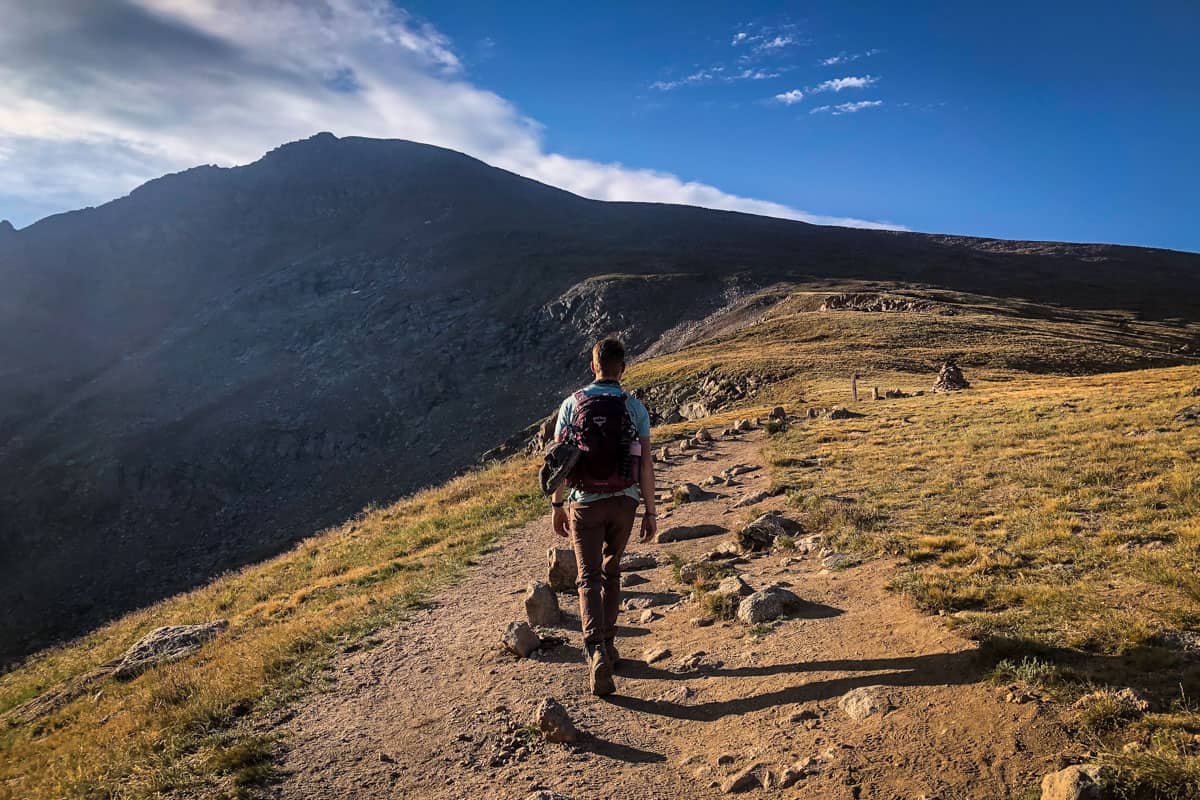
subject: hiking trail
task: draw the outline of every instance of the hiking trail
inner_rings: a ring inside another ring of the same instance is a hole
[[[564,621],[554,632],[566,641],[521,660],[501,649],[500,637],[509,622],[525,619],[524,594],[531,580],[546,580],[546,549],[567,544],[551,532],[549,509],[544,517],[508,535],[455,585],[403,622],[376,634],[377,646],[340,656],[331,688],[307,697],[275,728],[287,741],[280,782],[264,790],[268,796],[290,800],[337,798],[525,798],[542,789],[576,800],[607,798],[662,800],[726,797],[728,793],[817,800],[919,798],[1006,798],[1020,795],[1056,768],[1068,742],[1055,713],[1034,697],[1014,697],[987,681],[973,644],[886,589],[897,563],[881,558],[845,569],[823,570],[820,556],[777,550],[733,565],[755,591],[779,582],[811,604],[801,616],[754,629],[736,620],[698,626],[702,611],[673,576],[672,556],[692,562],[729,537],[715,536],[666,544],[637,544],[637,523],[628,551],[656,555],[659,566],[635,572],[647,581],[624,589],[617,694],[601,699],[588,694],[575,595],[558,595]],[[735,510],[734,504],[769,488],[760,448],[763,435],[758,429],[707,444],[656,465],[659,487],[696,483],[739,463],[762,467],[737,477],[740,485],[707,488],[704,498],[677,506],[660,518],[660,533],[674,526],[718,524],[733,530],[768,510],[787,511],[780,495]],[[548,744],[527,728],[534,709],[548,696],[562,703],[582,735],[574,744]],[[642,654],[665,648],[670,654],[647,665]]]

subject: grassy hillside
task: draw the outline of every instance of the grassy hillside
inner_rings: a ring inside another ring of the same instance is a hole
[[[222,577],[202,589],[166,601],[116,621],[73,644],[44,653],[0,679],[0,739],[0,798],[143,798],[166,794],[211,797],[239,794],[239,786],[259,778],[274,743],[255,734],[254,723],[321,679],[321,668],[336,651],[359,645],[377,628],[395,620],[445,582],[504,531],[545,511],[527,462],[513,461],[465,476],[384,509],[370,509],[345,525],[309,539],[275,560]],[[230,619],[230,629],[191,658],[150,671],[126,683],[106,679],[47,714],[23,723],[20,704],[67,684],[117,656],[144,634],[159,625],[197,623],[220,618]]]
[[[795,292],[734,333],[636,365],[628,379],[632,386],[695,382],[699,374],[760,376],[759,393],[704,423],[715,426],[783,404],[794,413],[841,404],[862,415],[848,420],[806,419],[772,435],[766,452],[777,484],[787,487],[797,520],[864,557],[897,560],[896,590],[987,644],[997,659],[996,677],[1069,703],[1098,689],[1109,692],[1077,711],[1079,741],[1106,753],[1131,797],[1182,797],[1200,782],[1195,736],[1200,733],[1200,670],[1184,650],[1200,641],[1200,424],[1173,420],[1200,379],[1200,366],[1162,367],[1185,360],[1170,351],[1196,334],[1186,327],[1143,323],[1121,314],[1070,312],[940,293],[924,293],[956,313],[818,311],[822,295]],[[73,644],[45,652],[0,679],[0,798],[236,796],[268,772],[275,743],[266,732],[271,715],[322,681],[323,669],[337,652],[370,644],[372,634],[448,581],[504,531],[544,513],[530,461],[517,459],[475,472],[302,542],[289,553],[118,620]],[[194,656],[124,682],[86,677],[157,625],[230,619],[230,629]],[[974,385],[964,393],[850,403],[849,374],[858,371],[863,399],[873,386],[927,391],[943,358],[956,356]],[[1112,690],[1133,686],[1153,701],[1149,712],[1129,708]],[[699,427],[686,422],[655,431],[660,438]],[[50,710],[30,714],[31,700]]]

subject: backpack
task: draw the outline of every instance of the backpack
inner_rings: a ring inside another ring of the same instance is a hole
[[[638,478],[630,448],[636,437],[636,432],[626,404],[627,396],[624,392],[617,395],[603,394],[587,395],[581,390],[575,394],[575,407],[571,421],[560,434],[560,441],[572,445],[579,450],[579,457],[566,477],[567,484],[573,488],[590,493],[617,493],[636,485]]]

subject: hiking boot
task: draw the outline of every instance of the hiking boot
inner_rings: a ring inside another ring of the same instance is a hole
[[[605,651],[610,665],[614,672],[616,671],[619,666],[620,657],[614,639],[606,639],[603,644],[603,648]]]
[[[613,680],[612,669],[605,647],[596,645],[589,658],[589,683],[591,692],[597,696],[605,696],[615,692],[615,685]]]

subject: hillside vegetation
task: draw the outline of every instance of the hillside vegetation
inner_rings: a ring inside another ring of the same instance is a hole
[[[1200,623],[1200,424],[1176,415],[1200,399],[1200,366],[1154,366],[1183,361],[1171,351],[1195,331],[1159,323],[929,293],[936,301],[958,303],[955,313],[820,311],[820,296],[788,290],[753,320],[700,344],[635,365],[627,382],[641,389],[757,375],[757,392],[703,420],[658,427],[658,438],[760,415],[779,403],[795,414],[841,405],[860,415],[842,421],[820,416],[773,429],[767,452],[775,483],[787,491],[796,520],[864,557],[896,560],[895,590],[986,644],[996,663],[996,680],[1026,685],[1065,704],[1102,692],[1078,711],[1078,739],[1106,753],[1129,797],[1185,798],[1200,782],[1195,735],[1200,734],[1198,649]],[[201,796],[239,796],[269,775],[276,748],[269,722],[319,682],[334,654],[370,644],[372,634],[443,585],[505,531],[545,512],[528,459],[514,459],[489,466],[303,541],[288,553],[115,621],[77,642],[42,653],[0,679],[0,796],[11,798]],[[226,617],[231,628],[189,659],[150,670],[129,682],[80,680],[158,625],[199,622]],[[926,393],[946,356],[957,357],[973,387],[965,392],[870,401],[872,385]],[[1130,709],[1115,692],[1132,686],[1152,702],[1148,710]],[[860,401],[850,401],[849,375],[860,372]]]

